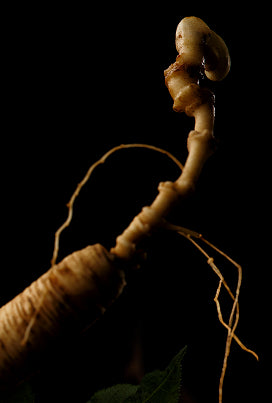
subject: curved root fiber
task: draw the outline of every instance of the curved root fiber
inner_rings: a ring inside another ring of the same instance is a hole
[[[219,320],[222,325],[227,329],[228,333],[226,341],[225,351],[219,385],[219,403],[222,403],[223,399],[223,385],[228,363],[228,357],[229,357],[232,340],[234,339],[243,350],[253,355],[258,360],[258,355],[253,351],[246,347],[235,334],[235,331],[238,325],[239,319],[239,302],[238,302],[242,280],[242,267],[225,253],[204,238],[201,234],[183,227],[177,226],[164,221],[162,225],[164,228],[175,231],[187,239],[207,258],[207,262],[215,273],[220,279],[214,300],[215,301]],[[218,267],[215,265],[214,260],[193,238],[197,238],[205,243],[228,260],[231,264],[237,268],[238,272],[238,277],[235,295],[232,292]],[[228,324],[224,321],[219,300],[219,297],[222,286],[223,285],[233,301],[231,312],[229,317]]]

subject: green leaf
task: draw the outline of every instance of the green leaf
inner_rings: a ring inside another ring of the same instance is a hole
[[[162,371],[157,370],[145,375],[139,386],[125,384],[117,385],[98,392],[94,395],[88,403],[178,403],[180,396],[181,374],[181,364],[186,351],[186,346],[174,357],[166,369]]]
[[[123,384],[119,384],[103,390],[96,393],[95,394],[88,403],[120,403],[125,401],[129,396],[134,395],[137,390],[140,387],[137,385]]]
[[[182,372],[181,363],[186,351],[186,346],[174,357],[167,368],[163,371],[155,371],[146,375],[142,380],[140,386],[135,395],[125,400],[125,403],[178,403],[180,396],[181,378]]]

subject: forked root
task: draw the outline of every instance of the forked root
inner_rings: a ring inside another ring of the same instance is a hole
[[[57,257],[58,259],[60,237],[65,228],[69,227],[73,217],[73,211],[74,203],[84,185],[88,182],[95,168],[104,163],[111,155],[120,150],[132,148],[143,148],[155,151],[165,155],[173,161],[178,167],[182,172],[183,166],[177,158],[169,152],[165,150],[155,146],[146,144],[134,143],[132,144],[122,144],[111,149],[107,152],[98,160],[93,164],[91,165],[83,178],[78,184],[67,205],[68,211],[67,217],[61,226],[57,230],[55,233],[55,237],[53,254],[51,262],[51,268],[56,265]],[[29,339],[30,335],[46,296],[47,291],[45,290],[40,298],[40,302],[37,306],[29,321],[25,330],[24,335],[21,341],[21,345],[25,346]]]
[[[220,279],[214,300],[216,304],[219,322],[228,330],[228,332],[225,349],[225,353],[222,368],[219,384],[219,402],[222,403],[222,397],[223,385],[226,372],[229,354],[232,341],[234,339],[243,350],[253,355],[259,361],[259,357],[255,352],[245,346],[237,336],[236,337],[235,331],[238,325],[239,319],[239,302],[238,302],[242,280],[242,267],[225,253],[208,241],[200,234],[194,231],[178,226],[171,224],[164,220],[162,226],[168,230],[172,230],[183,236],[196,246],[196,248],[207,258],[207,262],[219,278]],[[205,243],[229,261],[233,265],[238,269],[238,277],[235,295],[232,292],[218,267],[215,265],[214,260],[193,238],[197,238]],[[228,324],[224,321],[219,300],[219,296],[222,287],[222,283],[233,301],[232,309],[229,317]]]
[[[235,333],[239,320],[239,297],[242,278],[242,267],[225,253],[207,240],[200,234],[195,231],[168,223],[165,219],[161,219],[160,222],[162,227],[176,232],[187,239],[207,258],[207,262],[220,280],[214,299],[216,305],[219,322],[227,329],[228,333],[226,342],[224,359],[222,369],[219,386],[219,402],[222,403],[222,396],[223,384],[226,372],[229,354],[233,338],[243,350],[253,355],[258,361],[258,355],[253,351],[246,347],[236,335]],[[122,144],[111,149],[90,167],[81,182],[78,184],[67,205],[68,209],[68,214],[66,219],[55,234],[55,239],[53,255],[51,263],[53,267],[56,263],[58,257],[60,236],[64,229],[70,225],[73,215],[73,209],[74,203],[82,188],[88,181],[95,168],[106,161],[108,157],[117,151],[129,148],[147,148],[165,154],[183,171],[183,166],[172,154],[164,150],[154,146],[143,144]],[[221,255],[237,268],[238,272],[238,278],[235,295],[231,290],[218,267],[215,265],[213,257],[208,254],[200,245],[196,240],[203,242]],[[219,298],[222,286],[222,284],[233,301],[231,312],[227,323],[223,318]],[[40,296],[40,303],[37,307],[27,325],[21,344],[24,345],[28,342],[32,329],[35,324],[36,319],[47,293],[45,290],[44,294]]]
[[[178,201],[186,199],[194,190],[200,174],[206,161],[215,150],[216,142],[213,135],[215,114],[214,103],[214,95],[211,90],[200,85],[204,73],[209,80],[216,81],[222,80],[228,73],[230,68],[230,56],[225,42],[200,19],[196,17],[186,17],[178,24],[176,35],[176,46],[178,53],[176,61],[165,70],[165,83],[174,102],[173,109],[177,112],[184,112],[195,119],[194,130],[190,131],[187,142],[188,154],[184,167],[179,162],[176,158],[166,151],[153,146],[142,144],[134,144],[122,145],[112,148],[90,167],[83,179],[78,185],[68,204],[68,213],[67,218],[55,234],[54,250],[49,274],[45,274],[45,278],[50,282],[57,266],[61,267],[71,261],[71,256],[56,266],[58,256],[60,235],[70,224],[73,214],[73,207],[75,200],[97,166],[104,163],[108,157],[117,151],[126,148],[140,147],[155,150],[167,155],[178,165],[182,172],[175,182],[161,182],[158,188],[159,193],[150,206],[143,209],[116,240],[116,245],[109,251],[102,252],[108,257],[108,263],[104,266],[110,268],[109,273],[115,272],[115,267],[112,263],[112,259],[127,261],[133,257],[137,246],[141,240],[161,225],[169,229],[174,230],[194,244],[207,259],[209,265],[220,279],[214,300],[216,304],[219,320],[228,332],[219,389],[219,403],[222,403],[222,393],[223,385],[231,343],[233,339],[246,351],[252,354],[258,359],[257,354],[245,347],[235,334],[239,319],[239,305],[238,301],[242,279],[242,267],[197,233],[193,231],[166,223],[165,218]],[[46,287],[39,288],[38,302],[33,305],[23,324],[24,332],[17,333],[16,340],[16,349],[18,345],[18,340],[22,341],[20,348],[28,346],[31,338],[35,333],[41,312],[44,312],[44,305],[50,294]],[[222,274],[215,264],[213,259],[199,244],[195,239],[205,243],[227,259],[238,271],[238,279],[235,294],[231,291]],[[220,305],[219,296],[223,285],[233,301],[232,309],[227,323],[224,321]],[[1,310],[5,321],[10,322],[10,310],[14,312],[13,318],[16,326],[18,314],[13,307],[20,308],[22,304],[17,305],[12,302]],[[92,258],[87,261],[84,267],[88,271],[91,259],[96,261],[97,248],[90,248]],[[96,295],[96,281],[92,280],[94,287],[92,291]],[[77,263],[77,252],[72,257],[72,261]],[[107,269],[104,274],[105,284],[108,276]],[[124,282],[119,278],[121,284],[120,289],[124,287]],[[83,281],[82,287],[87,286],[88,282]],[[6,344],[10,342],[4,333]],[[38,280],[31,290],[37,288]],[[61,312],[58,312],[57,318],[62,317]],[[115,295],[119,295],[119,287]],[[79,289],[76,294],[80,295]],[[67,305],[64,300],[63,306]]]
[[[58,257],[60,236],[64,229],[68,227],[72,221],[73,213],[73,209],[74,203],[84,185],[87,183],[96,167],[104,163],[111,155],[120,150],[132,148],[143,148],[148,149],[164,154],[174,162],[180,169],[182,172],[183,166],[178,159],[169,152],[165,150],[155,146],[146,144],[135,143],[131,144],[122,144],[111,149],[107,152],[98,160],[90,166],[84,177],[78,184],[68,203],[67,202],[68,214],[66,219],[64,222],[55,233],[55,238],[53,254],[51,262],[51,267],[55,264]]]

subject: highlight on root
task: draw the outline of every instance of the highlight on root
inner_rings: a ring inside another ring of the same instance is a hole
[[[218,319],[227,331],[227,337],[223,362],[219,385],[219,403],[223,401],[223,387],[231,346],[233,340],[244,350],[258,359],[257,354],[245,346],[237,336],[236,331],[239,320],[239,297],[242,280],[242,267],[230,257],[207,240],[197,232],[168,223],[167,217],[171,210],[194,192],[205,162],[216,151],[216,141],[214,137],[215,97],[211,90],[200,85],[204,73],[209,80],[216,81],[226,78],[230,68],[230,57],[225,42],[200,19],[196,17],[186,17],[179,23],[176,33],[176,47],[178,54],[176,60],[164,73],[166,86],[173,100],[173,110],[179,113],[185,113],[195,120],[194,129],[189,133],[187,141],[188,155],[184,166],[169,152],[151,145],[141,144],[127,144],[114,147],[92,165],[76,188],[67,205],[68,213],[66,220],[55,233],[54,249],[50,269],[0,310],[0,391],[13,376],[24,376],[24,364],[30,356],[34,356],[55,338],[55,333],[78,327],[78,332],[98,319],[122,292],[126,284],[123,266],[135,256],[139,242],[158,228],[174,231],[188,240],[205,256],[207,262],[219,279],[219,283],[214,300],[216,304]],[[115,245],[108,251],[101,244],[91,245],[73,253],[57,263],[60,239],[63,230],[70,225],[73,215],[74,203],[82,188],[88,181],[95,168],[117,151],[134,147],[145,148],[165,154],[174,161],[181,171],[180,176],[174,181],[161,182],[158,187],[158,193],[151,205],[143,207],[139,213],[116,239]],[[230,288],[214,260],[205,247],[211,248],[230,262],[237,270],[237,283],[235,291]],[[228,319],[224,320],[219,298],[223,286],[232,300],[232,308]]]
[[[245,346],[235,333],[238,325],[240,315],[239,310],[239,298],[242,281],[242,267],[228,255],[206,239],[199,233],[181,226],[175,225],[170,223],[163,218],[160,223],[160,227],[175,232],[184,237],[188,240],[206,257],[208,265],[212,268],[213,272],[218,276],[219,282],[214,299],[216,305],[219,322],[228,330],[221,374],[219,384],[219,402],[222,402],[223,392],[223,384],[227,368],[228,358],[230,354],[231,345],[233,340],[239,345],[241,349],[252,355],[259,361],[259,357],[255,352]],[[163,149],[147,144],[122,144],[113,148],[106,153],[97,161],[91,165],[81,182],[78,184],[67,205],[68,209],[68,214],[66,219],[56,232],[53,255],[51,265],[54,266],[58,256],[60,237],[64,229],[69,227],[73,217],[73,213],[74,203],[80,192],[83,186],[87,183],[96,167],[105,162],[111,155],[120,150],[132,148],[146,148],[164,154],[174,162],[182,172],[183,166],[178,159],[169,152]],[[232,292],[221,272],[214,260],[200,244],[199,241],[207,245],[231,263],[237,270],[238,278],[235,292]],[[232,308],[227,322],[224,320],[219,299],[222,286],[223,285],[233,302]],[[31,330],[35,323],[36,317],[43,302],[45,295],[41,299],[40,304],[31,319],[25,332],[22,344],[26,343],[29,337]]]
[[[139,148],[143,148],[155,151],[159,153],[164,154],[174,162],[182,172],[183,166],[178,159],[169,152],[165,150],[155,146],[146,144],[135,143],[133,144],[122,144],[118,146],[114,147],[107,152],[98,160],[90,166],[82,180],[78,184],[69,201],[67,204],[68,212],[67,217],[61,226],[59,227],[55,233],[55,237],[53,253],[51,261],[51,265],[50,269],[52,269],[56,264],[59,252],[60,237],[63,231],[68,228],[71,223],[73,217],[74,205],[76,199],[79,195],[82,188],[89,180],[94,170],[100,165],[106,162],[106,161],[110,156],[118,151],[126,149]],[[35,323],[37,317],[43,304],[49,290],[45,288],[41,294],[39,302],[34,311],[31,317],[25,330],[23,338],[21,341],[22,346],[26,345],[29,339],[30,333]]]

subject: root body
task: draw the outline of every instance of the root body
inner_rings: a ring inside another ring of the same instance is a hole
[[[221,80],[228,74],[230,66],[230,59],[227,47],[222,39],[216,34],[200,19],[196,17],[187,17],[182,20],[178,26],[176,34],[176,46],[178,53],[177,60],[164,71],[165,83],[174,102],[173,110],[180,113],[184,112],[195,119],[194,129],[189,133],[187,145],[189,153],[182,174],[174,183],[168,182],[159,185],[159,193],[150,207],[146,207],[121,235],[117,239],[115,247],[110,250],[117,256],[124,259],[129,259],[133,256],[138,242],[159,225],[176,203],[190,196],[195,187],[200,174],[206,161],[214,151],[216,142],[213,135],[215,111],[214,106],[215,98],[213,92],[208,88],[199,85],[204,71],[209,80]]]
[[[90,324],[103,314],[105,310],[121,293],[125,285],[124,272],[115,267],[113,256],[99,243],[85,248],[70,255],[52,268],[7,304],[0,309],[0,390],[4,390],[8,385],[23,377],[27,376],[27,371],[33,372],[37,363],[59,335],[66,333],[74,334]],[[31,331],[28,330],[31,323]]]
[[[208,88],[204,88],[200,85],[204,73],[209,80],[218,81],[226,77],[230,68],[230,58],[225,42],[201,20],[195,17],[189,17],[182,20],[178,26],[176,34],[176,46],[178,53],[176,60],[164,73],[166,85],[173,100],[173,110],[179,113],[184,112],[195,120],[194,130],[189,133],[187,144],[188,154],[184,167],[169,153],[156,147],[139,144],[123,145],[113,148],[94,164],[90,168],[84,178],[78,185],[68,204],[68,217],[56,233],[54,250],[51,269],[0,310],[0,390],[25,375],[27,363],[31,372],[35,367],[35,360],[51,346],[56,337],[64,332],[77,333],[96,320],[121,293],[125,285],[124,272],[117,267],[116,263],[118,259],[126,262],[134,257],[139,242],[159,226],[165,226],[165,219],[174,206],[191,195],[195,188],[204,165],[215,149],[216,142],[213,135],[215,113],[213,92]],[[60,235],[69,225],[72,218],[74,201],[96,167],[101,164],[116,151],[133,147],[142,147],[165,153],[183,170],[180,176],[173,182],[160,183],[157,196],[151,205],[144,207],[117,239],[110,253],[98,244],[74,253],[56,265]],[[257,357],[256,353],[246,348],[237,337],[235,333],[239,318],[239,307],[238,300],[242,277],[242,269],[239,265],[196,232],[178,226],[177,232],[189,239],[207,258],[209,264],[220,279],[215,299],[219,320],[228,331],[225,354],[219,387],[219,403],[222,403],[223,385],[232,338],[245,350]],[[192,237],[203,241],[231,262],[238,270],[238,280],[235,296],[231,291],[213,260]],[[233,307],[227,324],[223,319],[218,297],[223,284],[233,301]]]

